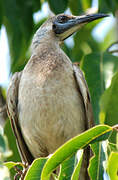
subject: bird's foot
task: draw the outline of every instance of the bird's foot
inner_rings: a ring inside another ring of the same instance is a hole
[[[27,163],[23,164],[22,165],[23,169],[21,170],[22,169],[16,166],[14,168],[16,172],[16,175],[14,176],[14,180],[19,180],[17,179],[24,180],[24,178],[29,168],[29,164],[25,164]]]

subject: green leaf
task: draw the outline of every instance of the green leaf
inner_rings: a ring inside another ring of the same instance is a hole
[[[33,180],[35,180],[33,179],[38,180],[40,179],[42,169],[47,160],[47,158],[38,158],[40,159],[35,159],[31,165],[27,172],[24,180],[30,180],[28,179]]]
[[[100,141],[99,143],[97,142],[93,144],[91,144],[91,146],[92,150],[94,154],[94,155],[90,160],[88,171],[89,171],[89,175],[91,179],[92,180],[96,180],[94,179],[99,180],[103,180],[103,175],[104,171],[103,166],[103,162],[105,159],[105,155],[102,147],[102,143]]]
[[[79,150],[81,151],[80,154],[78,161],[74,169],[74,171],[72,175],[71,180],[78,180],[79,175],[82,162],[83,156],[83,150]]]
[[[83,0],[85,1],[80,1],[82,2],[84,11],[85,11],[90,8],[91,8],[92,4],[92,0]]]
[[[82,13],[83,12],[82,3],[80,0],[72,1],[74,0],[69,0],[69,6],[71,11],[73,15],[78,15]]]
[[[42,180],[46,180],[49,179],[51,172],[60,164],[65,160],[74,154],[76,151],[85,147],[99,137],[102,136],[104,140],[104,138],[103,134],[107,134],[107,136],[104,137],[106,138],[110,137],[109,136],[108,132],[110,133],[112,130],[112,128],[108,126],[104,125],[99,125],[97,126],[92,128],[77,136],[73,138],[60,147],[48,160],[45,165],[42,172],[41,178]]]
[[[34,12],[35,12],[41,9],[41,1],[39,0],[32,0],[34,1],[30,0],[27,0],[27,4],[32,7],[33,11]]]
[[[105,1],[99,0],[99,11],[103,13],[104,13],[112,12],[114,15],[117,10],[118,8],[118,1],[114,0],[110,1],[112,0],[103,0]]]
[[[117,73],[113,76],[112,81],[110,87],[105,91],[101,98],[100,104],[101,112],[101,122],[112,126],[118,123],[118,113],[117,109],[118,99],[118,73]]]
[[[108,160],[108,164],[107,171],[110,177],[110,180],[118,180],[118,152],[112,152],[110,155]]]
[[[71,178],[72,173],[73,173],[75,161],[75,155],[73,155],[73,156],[63,162],[62,161],[61,168],[58,180],[70,180]]]
[[[76,62],[80,62],[83,56],[89,54],[93,51],[97,52],[98,51],[100,50],[99,44],[95,41],[91,34],[94,27],[96,27],[96,25],[102,20],[96,20],[98,21],[94,21],[89,24],[86,25],[79,30],[74,36],[74,46],[72,50],[72,61]]]
[[[103,62],[102,60],[102,56],[98,53],[92,53],[92,54],[85,56],[85,58],[83,60],[82,64],[82,68],[85,73],[85,77],[87,81],[88,86],[90,91],[92,102],[94,115],[95,119],[95,123],[98,124],[99,124],[99,110],[100,112],[99,104],[99,100],[104,90],[104,85],[103,72],[102,74],[101,69],[100,65],[101,66]]]
[[[63,13],[66,9],[68,4],[68,0],[58,0],[58,4],[57,1],[53,0],[48,0],[49,5],[51,10],[56,14]]]
[[[9,170],[13,168],[15,166],[19,165],[23,167],[23,164],[22,163],[10,162],[5,162],[4,164]]]
[[[4,134],[3,129],[0,125],[0,163],[4,161],[5,160],[7,160],[5,159],[12,155],[12,153],[9,149],[8,146],[8,142],[6,136]]]
[[[69,0],[69,6],[71,11],[73,15],[79,15],[86,11],[87,9],[91,7],[92,0],[83,0],[85,1],[80,0],[72,1],[74,0]]]
[[[94,115],[95,119],[95,123],[98,124],[99,124],[99,116],[100,108],[99,104],[100,98],[103,93],[105,89],[105,85],[107,84],[108,80],[110,81],[114,73],[117,71],[118,67],[118,62],[117,57],[110,55],[112,54],[106,53],[93,53],[84,57],[82,62],[81,67],[85,74],[85,78],[87,82],[90,91],[92,102]],[[105,99],[104,104],[106,101]],[[109,75],[110,73],[110,77]]]
[[[6,151],[6,143],[4,138],[3,135],[0,134],[0,152],[3,153]]]
[[[4,24],[7,32],[9,45],[10,49],[11,61],[11,71],[13,72],[17,71],[19,67],[17,66],[20,66],[25,63],[24,62],[26,58],[26,50],[28,49],[33,31],[33,14],[32,5],[26,1],[13,0],[7,1],[9,0],[4,0],[3,3],[4,16],[3,21]]]
[[[100,103],[100,108],[101,110],[100,115],[100,119],[101,123],[104,123],[112,126],[118,123],[118,113],[117,109],[118,99],[118,73],[117,73],[113,76],[112,81],[110,87],[105,91],[101,98]],[[115,138],[116,140],[116,132],[113,132],[111,139],[111,141],[115,143],[116,142]]]
[[[10,150],[12,150],[13,154],[13,155],[7,158],[7,161],[21,162],[21,159],[19,154],[18,149],[16,145],[16,141],[15,136],[14,137],[11,127],[10,122],[8,119],[5,125],[4,132],[7,137]]]

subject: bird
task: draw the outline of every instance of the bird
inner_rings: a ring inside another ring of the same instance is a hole
[[[36,32],[33,38],[31,48],[32,46],[32,51],[30,59],[21,72],[16,72],[12,77],[8,88],[7,97],[7,107],[8,115],[10,119],[13,131],[15,135],[17,144],[21,155],[22,161],[30,165],[35,158],[41,157],[45,157],[51,154],[67,141],[73,137],[85,131],[94,125],[93,114],[90,95],[88,87],[83,73],[78,65],[73,63],[61,48],[61,44],[69,37],[76,32],[86,24],[100,18],[106,17],[107,15],[100,13],[96,14],[87,14],[79,16],[61,14],[51,17],[42,24]],[[81,180],[86,179],[85,175],[81,174]]]

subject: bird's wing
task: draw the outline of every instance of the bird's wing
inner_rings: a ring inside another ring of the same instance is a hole
[[[23,137],[21,131],[18,120],[17,106],[18,102],[18,97],[19,83],[21,78],[22,72],[16,72],[13,76],[10,82],[10,83],[7,94],[7,109],[8,115],[10,119],[12,128],[15,135],[17,144],[22,158],[22,161],[26,164],[31,164],[31,163],[33,159],[33,158],[30,152],[27,147]]]
[[[78,65],[79,64],[73,64],[73,68],[76,81],[77,81],[78,87],[79,90],[83,99],[84,104],[85,108],[86,116],[86,122],[87,120],[86,125],[86,129],[87,129],[91,128],[94,124],[93,117],[92,105],[91,104],[90,96],[89,92],[88,87],[83,74]]]
[[[78,65],[79,64],[73,64],[73,69],[76,81],[77,81],[78,89],[78,90],[80,93],[83,99],[84,104],[85,108],[86,116],[85,128],[87,129],[91,128],[94,124],[93,117],[92,105],[91,105],[89,92],[88,87],[83,74]],[[86,167],[86,171],[87,169],[87,168],[89,164],[89,159],[92,155],[92,150],[91,152],[90,147],[87,147],[84,151],[83,166],[84,169]],[[87,170],[86,172],[86,180],[89,180],[90,179],[88,175]]]

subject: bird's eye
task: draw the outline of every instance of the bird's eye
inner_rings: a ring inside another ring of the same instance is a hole
[[[55,24],[53,24],[53,29],[55,30],[57,28]]]
[[[68,17],[63,15],[64,16],[58,16],[58,18],[57,18],[59,23],[64,23],[68,21],[66,20],[70,19]]]

